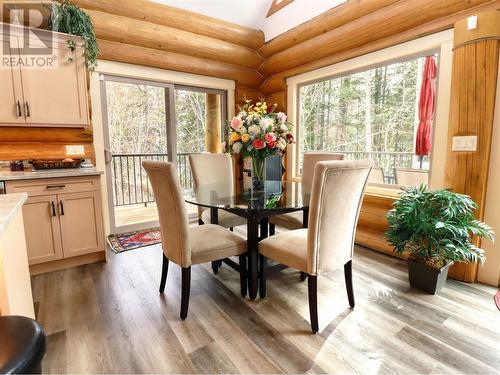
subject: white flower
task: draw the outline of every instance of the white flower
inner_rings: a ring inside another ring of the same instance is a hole
[[[277,118],[280,123],[285,123],[287,119],[287,116],[282,112],[278,112],[276,115]]]
[[[277,141],[276,143],[276,147],[281,150],[284,150],[286,147],[286,143],[285,139],[280,137]]]
[[[232,146],[233,152],[238,153],[240,153],[241,150],[243,146],[244,145],[240,142],[235,142]]]
[[[286,132],[288,131],[288,127],[284,124],[281,124],[280,129],[282,132]],[[241,133],[241,130],[240,131]]]
[[[245,121],[248,126],[251,125],[254,119],[254,116],[252,115],[248,115],[245,120]]]
[[[272,125],[273,121],[271,119],[267,118],[262,118],[259,123],[260,126],[265,132],[269,126]]]
[[[255,125],[251,125],[248,129],[248,133],[249,133],[251,137],[254,137],[260,133],[261,129],[259,126]]]
[[[241,126],[238,130],[238,132],[242,135],[247,133],[247,128],[245,126]]]

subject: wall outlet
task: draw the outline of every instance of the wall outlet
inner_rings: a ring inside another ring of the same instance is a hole
[[[66,155],[69,156],[84,156],[85,154],[84,146],[82,145],[66,145]]]
[[[477,136],[454,136],[452,142],[452,151],[461,152],[472,152],[477,151]]]

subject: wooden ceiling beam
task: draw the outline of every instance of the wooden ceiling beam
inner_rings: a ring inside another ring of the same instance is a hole
[[[321,14],[306,22],[292,29],[264,44],[259,50],[260,54],[264,57],[268,57],[279,52],[319,35],[323,34],[344,24],[371,13],[379,9],[392,4],[400,0],[360,0],[354,1],[350,0]]]
[[[264,76],[268,77],[280,72],[313,62],[323,58],[358,48],[381,39],[389,37],[457,12],[489,2],[486,0],[420,0],[416,2],[412,0],[403,0],[369,14],[316,37],[295,45],[266,59],[259,70]]]
[[[112,41],[97,40],[101,51],[100,59],[127,63],[172,70],[208,76],[235,80],[237,84],[242,86],[256,89],[261,85],[264,80],[263,76],[255,70],[231,64],[175,53],[168,52],[161,50],[131,45]]]
[[[213,38],[254,49],[260,48],[264,42],[264,37],[263,32],[189,11],[158,3],[146,0],[71,0],[77,5],[82,8],[101,11],[107,13],[131,18],[156,24],[170,27]]]
[[[228,63],[234,64],[256,69],[262,64],[263,59],[254,49],[182,30],[171,27],[159,25],[126,17],[106,13],[94,10],[83,9],[93,19],[96,35],[98,39],[106,40],[156,49]]]
[[[263,94],[268,95],[275,92],[286,90],[286,78],[295,76],[310,71],[334,64],[402,43],[452,28],[455,23],[471,15],[500,8],[500,0],[491,0],[483,4],[447,16],[404,31],[362,46],[304,64],[278,73],[268,77],[258,90]]]

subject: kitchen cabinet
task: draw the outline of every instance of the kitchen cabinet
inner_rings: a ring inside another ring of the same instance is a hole
[[[25,229],[26,243],[28,251],[28,258],[29,264],[36,264],[54,260],[62,259],[63,255],[61,239],[61,232],[56,208],[57,200],[57,195],[45,195],[43,196],[29,197],[24,205],[23,210]]]
[[[2,100],[0,100],[0,124],[15,124],[17,125],[25,123],[25,119],[22,113],[23,98],[22,91],[20,68],[11,66],[9,67],[0,67],[0,91],[2,94]],[[12,53],[17,47],[17,37],[12,40],[7,39],[1,39],[1,35],[0,37],[2,56],[4,58],[10,59]]]
[[[0,69],[0,89],[7,94],[0,105],[0,126],[35,126],[86,127],[89,121],[85,66],[83,60],[83,52],[80,38],[52,32],[38,30],[36,35],[28,33],[27,41],[22,33],[31,29],[15,26],[10,26],[2,31],[0,38],[2,44],[1,57],[4,61],[6,56],[12,62],[24,62],[9,64],[12,66]],[[35,57],[41,62],[38,66],[24,54],[26,50],[26,42]],[[73,52],[69,49],[67,43],[68,38],[75,40],[77,46]],[[50,54],[41,54],[37,56],[37,51],[50,51]]]
[[[32,265],[67,259],[104,251],[105,247],[102,206],[99,176],[56,178],[6,181],[6,193],[15,193],[24,192],[28,193],[28,199],[23,208],[28,258],[28,263]]]

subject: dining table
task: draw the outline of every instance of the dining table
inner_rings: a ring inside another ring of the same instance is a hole
[[[303,211],[303,226],[307,227],[310,191],[299,182],[266,180],[263,189],[255,189],[245,181],[236,181],[229,189],[227,184],[201,184],[197,189],[188,191],[185,197],[185,202],[210,210],[210,219],[212,224],[217,224],[219,210],[223,210],[239,216],[245,218],[247,222],[247,237],[248,261],[247,280],[249,298],[253,300],[257,297],[258,283],[258,244],[260,240],[268,237],[269,217],[296,211]],[[231,265],[238,269],[234,262],[226,261]]]

